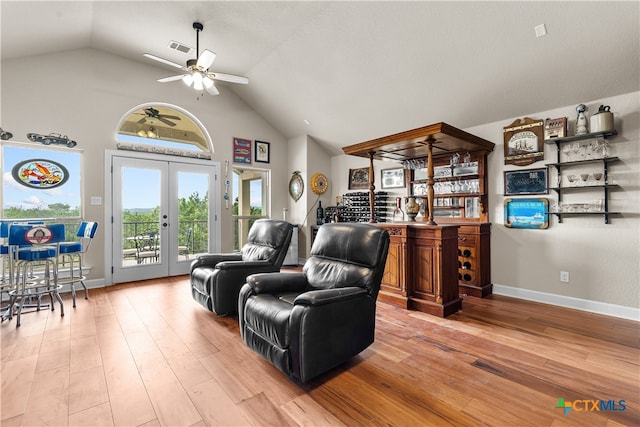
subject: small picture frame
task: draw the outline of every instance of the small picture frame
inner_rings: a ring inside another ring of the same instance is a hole
[[[384,189],[401,188],[405,188],[405,174],[403,168],[393,168],[391,169],[387,169],[381,170],[381,187]]]
[[[252,143],[250,140],[239,138],[233,137],[233,162],[238,163],[251,164],[251,155]]]
[[[523,195],[544,194],[548,193],[548,168],[541,168],[539,169],[504,171],[504,195]]]
[[[261,141],[255,140],[255,162],[266,163],[270,163],[270,143],[268,142]]]
[[[512,228],[541,229],[547,229],[549,225],[548,219],[549,215],[548,207],[550,202],[545,198],[523,198],[519,199],[507,198],[504,202],[504,223],[505,227]]]
[[[369,167],[362,168],[349,169],[349,190],[362,189],[369,189]]]

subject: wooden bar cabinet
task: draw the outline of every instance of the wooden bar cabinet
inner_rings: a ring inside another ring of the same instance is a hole
[[[487,296],[492,290],[490,271],[490,224],[488,220],[487,171],[487,157],[494,147],[493,143],[444,123],[439,123],[344,147],[345,154],[369,158],[370,194],[375,192],[373,159],[400,162],[407,168],[407,196],[424,200],[425,212],[422,221],[381,223],[375,225],[389,229],[391,242],[379,298],[389,303],[443,317],[459,311],[462,301],[459,295]]]

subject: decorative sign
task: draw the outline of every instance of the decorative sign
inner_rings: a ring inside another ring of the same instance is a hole
[[[68,170],[62,165],[54,161],[42,159],[30,159],[17,164],[12,168],[12,175],[14,180],[27,187],[38,189],[51,189],[63,185],[69,178]]]
[[[37,245],[45,244],[52,240],[53,234],[49,228],[45,227],[35,227],[30,229],[26,232],[25,239],[28,242],[32,244]]]
[[[564,117],[552,119],[548,118],[545,121],[544,137],[546,140],[556,138],[562,138],[567,136],[567,119],[568,118]]]
[[[504,171],[504,177],[505,195],[520,195],[543,194],[548,194],[547,168],[542,168],[540,169],[535,169],[511,171]]]
[[[543,133],[544,121],[524,117],[524,119],[517,119],[511,124],[504,128],[504,150],[505,164],[528,165],[540,160],[544,160],[544,146]]]
[[[549,224],[548,219],[548,199],[544,198],[516,199],[509,198],[504,200],[504,225],[509,228],[547,229]]]
[[[249,140],[238,138],[233,138],[233,163],[242,163],[251,164],[251,148],[252,142]]]

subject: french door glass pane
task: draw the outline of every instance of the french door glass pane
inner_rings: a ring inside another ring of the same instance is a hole
[[[161,171],[156,169],[147,169],[122,167],[122,182],[128,184],[121,187],[121,201],[122,210],[121,214],[123,238],[123,266],[130,259],[134,259],[136,264],[160,263],[160,217],[161,191],[160,187]]]
[[[177,203],[178,207],[178,247],[175,252],[179,260],[190,259],[193,255],[208,253],[209,231],[208,223],[209,215],[209,175],[200,173],[178,172],[178,199]]]

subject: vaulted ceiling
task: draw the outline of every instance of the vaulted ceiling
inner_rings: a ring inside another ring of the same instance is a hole
[[[1,5],[1,58],[6,59],[90,47],[157,66],[153,80],[173,74],[177,69],[151,61],[141,55],[148,52],[182,64],[192,56],[167,48],[172,39],[195,48],[194,20],[204,24],[199,47],[218,53],[212,69],[219,72],[249,76],[249,86],[224,84],[224,90],[232,90],[289,139],[306,133],[337,153],[340,147],[441,121],[463,128],[640,90],[640,14],[638,1],[536,2],[450,2],[412,1],[366,2],[174,1],[168,2],[154,1],[3,1]],[[535,27],[544,24],[548,35],[537,38]]]

